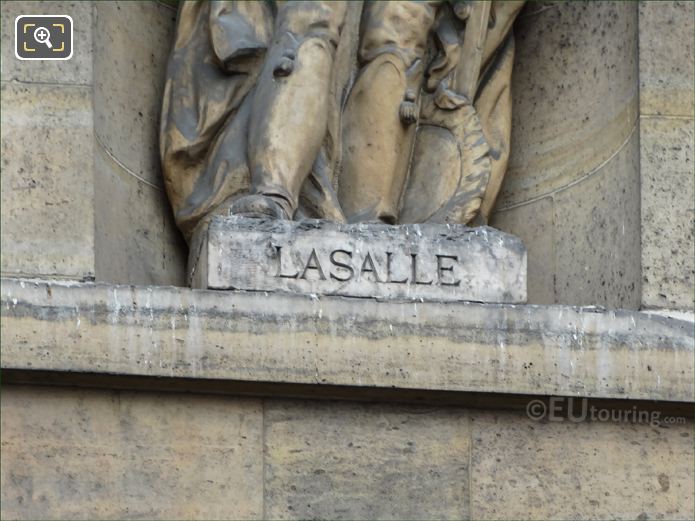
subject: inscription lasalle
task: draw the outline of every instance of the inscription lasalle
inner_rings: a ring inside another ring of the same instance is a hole
[[[191,250],[198,253],[192,264],[191,283],[196,288],[256,291],[279,291],[318,295],[334,295],[395,300],[462,301],[519,303],[526,301],[526,251],[518,238],[487,227],[471,228],[461,225],[424,224],[391,226],[380,224],[341,224],[315,220],[305,221],[258,220],[235,216],[213,218],[201,247]]]
[[[461,281],[452,275],[455,265],[449,262],[458,263],[458,255],[435,254],[436,266],[428,265],[422,266],[422,255],[415,253],[409,253],[409,258],[404,264],[397,257],[394,261],[394,252],[384,251],[385,260],[384,265],[379,265],[380,256],[368,250],[362,255],[355,255],[353,251],[346,249],[338,249],[330,251],[322,263],[315,248],[312,248],[305,263],[301,263],[299,269],[290,269],[295,273],[289,273],[286,266],[292,262],[287,258],[283,261],[282,246],[275,246],[277,253],[278,272],[275,277],[306,280],[312,277],[316,280],[325,281],[329,279],[341,282],[348,282],[354,278],[367,280],[378,283],[428,285],[435,284],[445,286],[459,286]],[[408,275],[395,275],[396,266],[407,265]],[[422,269],[436,272],[436,278],[421,275]]]

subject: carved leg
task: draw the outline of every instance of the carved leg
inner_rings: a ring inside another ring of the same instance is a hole
[[[286,218],[291,218],[297,208],[300,189],[310,170],[317,155],[326,132],[328,106],[334,53],[346,6],[341,2],[286,2],[279,11],[276,34],[254,94],[250,123],[248,152],[253,195],[240,200],[231,208],[234,213],[259,213],[273,216],[279,208]],[[259,207],[266,207],[263,211],[257,212]]]
[[[398,57],[391,54],[381,54],[364,68],[350,95],[343,119],[343,159],[339,187],[339,200],[349,222],[379,221],[392,224],[396,222],[400,197],[405,183],[410,152],[410,139],[411,129],[409,121],[403,122],[400,114],[407,88],[406,65]]]
[[[400,199],[405,185],[416,117],[416,98],[421,86],[423,73],[421,64],[426,48],[427,38],[435,18],[437,2],[374,2],[366,6],[363,21],[363,32],[360,47],[360,57],[363,67],[348,99],[343,119],[343,146],[342,167],[339,184],[339,199],[348,221],[354,222],[378,220],[389,223],[397,222]]]

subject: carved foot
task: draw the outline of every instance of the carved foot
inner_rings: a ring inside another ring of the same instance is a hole
[[[237,200],[230,206],[229,211],[230,214],[254,218],[265,218],[285,220],[290,220],[291,218],[281,204],[271,197],[262,195],[247,195]]]

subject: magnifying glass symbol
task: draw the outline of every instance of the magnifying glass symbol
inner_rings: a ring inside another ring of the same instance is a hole
[[[39,26],[34,32],[34,37],[37,42],[45,44],[50,50],[53,46],[50,42],[50,33],[45,27]]]

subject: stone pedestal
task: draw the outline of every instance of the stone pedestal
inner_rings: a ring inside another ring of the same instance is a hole
[[[255,219],[232,216],[213,219],[199,250],[192,260],[192,286],[204,289],[232,289],[254,291],[282,291],[306,294],[369,297],[388,300],[469,301],[503,303],[522,303],[526,301],[526,250],[519,238],[488,227],[472,228],[460,225],[423,224],[394,226],[378,224],[342,224],[313,220],[299,222]]]

